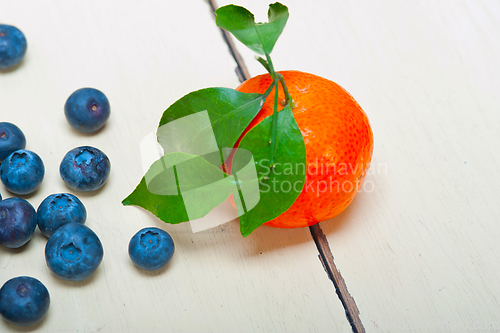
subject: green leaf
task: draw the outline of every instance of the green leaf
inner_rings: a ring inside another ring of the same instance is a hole
[[[260,195],[260,200],[256,206],[251,209],[247,209],[242,201],[236,196],[234,197],[239,216],[241,234],[246,237],[258,227],[264,223],[277,217],[287,210],[294,202],[303,189],[306,172],[306,153],[304,139],[293,116],[292,110],[287,106],[277,114],[277,133],[275,149],[275,168],[269,171],[269,141],[272,129],[272,115],[266,118],[246,134],[240,143],[238,149],[243,148],[251,152],[254,158],[259,178],[269,175],[269,179],[260,179],[259,183]],[[235,154],[233,164],[233,173],[245,167],[247,160],[238,150]]]
[[[142,207],[152,213],[163,221],[168,223],[175,224],[203,217],[229,197],[235,190],[234,178],[226,174],[202,157],[183,153],[169,153],[153,163],[134,191],[122,201],[122,205],[134,205]]]
[[[179,223],[203,217],[233,193],[237,193],[242,185],[232,176],[227,175],[218,168],[228,158],[237,140],[259,111],[267,95],[242,93],[228,88],[208,88],[193,92],[179,99],[164,112],[157,133],[158,141],[166,154],[152,165],[137,187],[122,203],[126,205],[136,205],[144,208],[167,223]],[[242,174],[245,179],[256,179],[256,172],[252,175]]]
[[[172,152],[182,152],[202,156],[229,147],[233,147],[243,132],[260,110],[267,95],[252,93],[244,93],[228,88],[208,88],[189,93],[174,103],[163,113],[157,133],[158,141],[166,154]],[[215,160],[209,161],[215,165],[221,165],[221,159],[215,156]]]
[[[243,7],[232,5],[228,5],[220,8],[215,11],[216,17],[216,23],[219,27],[229,31],[239,40],[248,47],[255,52],[263,55],[271,53],[277,40],[281,34],[285,26],[289,16],[287,7],[277,2],[269,6],[268,15],[269,23],[255,23],[255,19],[253,14]]]

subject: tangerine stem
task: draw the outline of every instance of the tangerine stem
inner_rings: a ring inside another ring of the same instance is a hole
[[[255,56],[255,58],[258,62],[262,64],[265,69],[270,73],[271,73],[271,70],[268,64],[265,60],[258,56]]]
[[[285,96],[285,106],[289,104],[292,109],[295,107],[293,103],[293,100],[289,92],[284,79],[283,75],[279,73],[274,73],[279,80],[283,88],[283,89]],[[262,58],[256,55],[255,59],[264,66],[266,70],[270,73],[271,77],[273,77],[273,74],[272,69],[269,65],[267,61]],[[269,58],[270,61],[270,55],[268,58]]]
[[[269,95],[276,84],[277,83],[273,81],[271,84],[264,93],[263,96],[263,100],[265,101]]]
[[[292,109],[294,107],[293,102],[293,100],[290,95],[284,79],[283,75],[279,73],[277,73],[279,80],[283,88],[285,96],[285,105],[289,105],[290,101],[292,103],[291,106]]]
[[[277,118],[278,110],[277,112],[278,104],[278,87],[279,89],[278,79],[276,78],[273,82],[275,85],[274,107],[273,118],[271,141],[270,150],[270,152],[269,173],[274,167],[274,157],[276,140],[277,128]]]
[[[263,51],[266,57],[267,63],[269,67],[268,71],[269,71],[272,78],[273,79],[277,78],[276,77],[276,73],[269,53],[265,48],[263,40],[258,28],[257,29],[257,25],[254,25],[254,27],[261,43]]]
[[[266,52],[265,56],[266,54],[267,63],[269,66],[271,77],[276,80],[277,74],[274,69],[274,68],[270,55]]]
[[[256,25],[254,27],[262,45],[264,53],[267,61],[258,56],[257,59],[268,71],[273,81],[272,85],[275,85],[274,107],[272,123],[272,131],[270,143],[270,151],[269,174],[274,167],[274,156],[276,144],[277,124],[278,102],[279,84],[280,82],[285,93],[285,106],[287,106],[292,102],[293,107],[293,101],[289,93],[283,77],[281,74],[275,72],[271,57],[269,53],[265,48],[263,40],[260,34],[259,30]]]

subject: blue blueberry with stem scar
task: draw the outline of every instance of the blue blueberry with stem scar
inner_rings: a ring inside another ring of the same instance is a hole
[[[19,248],[28,242],[31,238],[35,230],[37,223],[36,211],[30,203],[24,199],[12,197],[14,198],[8,198],[0,202],[0,244],[9,248]]]
[[[129,243],[129,255],[134,264],[140,268],[149,271],[158,270],[165,266],[171,259],[175,250],[175,246],[172,238],[167,232],[161,229],[152,227],[142,229],[133,236]]]
[[[110,115],[110,104],[105,94],[98,90],[93,88],[81,88],[72,93],[65,103],[64,109],[66,118],[70,125],[81,132],[90,133],[97,131],[104,126]]]
[[[78,281],[85,280],[95,273],[103,258],[103,247],[97,235],[88,227],[82,224],[71,222],[64,225],[57,229],[47,242],[45,249],[45,256],[47,265],[56,276],[65,280]]]
[[[75,196],[68,193],[51,194],[44,199],[37,209],[37,220],[38,226],[43,235],[49,238],[58,228],[67,223],[74,222],[84,224],[86,220],[87,213],[84,204]]]
[[[60,175],[69,188],[76,191],[92,191],[101,188],[109,177],[110,169],[110,162],[107,156],[100,150],[96,148],[88,146],[81,146],[83,147],[78,147],[68,152],[63,159],[60,165]]]
[[[13,67],[19,63],[24,57],[27,49],[27,43],[26,39],[24,35],[19,29],[15,27],[10,25],[0,24],[0,69],[5,69]]]
[[[0,166],[0,178],[2,182],[9,191],[15,194],[24,195],[32,193],[39,187],[43,180],[45,172],[44,164],[39,156],[31,151],[22,149],[14,152],[7,156]]]
[[[40,322],[45,316],[48,311],[50,304],[50,296],[48,291],[44,284],[38,280],[34,278],[26,276],[20,276],[8,280],[0,289],[0,314],[9,322],[21,326],[29,326]]]

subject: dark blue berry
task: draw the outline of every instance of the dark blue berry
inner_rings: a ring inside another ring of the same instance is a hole
[[[26,39],[24,35],[20,30],[13,26],[2,24],[0,24],[0,69],[4,69],[12,67],[18,64],[23,58],[26,52],[27,48],[27,43]]]
[[[74,222],[84,224],[87,216],[85,207],[81,201],[74,195],[67,193],[62,193],[58,194],[53,194],[44,199],[37,209],[37,221],[40,231],[48,238],[61,226],[67,223]]]
[[[10,248],[18,248],[22,246],[30,240],[34,232],[37,223],[36,212],[32,205],[24,199],[12,197],[14,198],[8,198],[0,202],[0,244]]]
[[[165,231],[158,228],[151,227],[142,229],[133,236],[129,244],[129,255],[134,264],[143,269],[150,271],[157,270],[165,266],[171,259],[174,253],[175,249],[174,243],[170,235]]]
[[[87,146],[83,146],[74,149],[68,152],[63,159],[60,165],[60,175],[69,188],[76,191],[92,191],[102,187],[108,178],[110,171],[110,162],[107,156],[100,150],[96,148]]]
[[[50,305],[50,297],[47,288],[38,280],[34,278],[25,276],[21,276],[9,280],[4,284],[0,290],[0,314],[8,321],[14,324],[22,326],[29,326],[37,323],[43,319],[47,312]]]
[[[97,269],[101,262],[103,257],[103,247],[97,235],[89,228],[83,224],[70,222],[57,229],[47,242],[45,249],[45,253],[46,263],[53,273],[59,277],[66,280],[79,281],[89,278]]]
[[[110,105],[106,96],[99,90],[92,88],[81,88],[72,93],[66,102],[64,108],[66,117],[71,126],[82,132],[91,133],[100,129],[107,121],[110,115]]]
[[[24,149],[26,146],[26,140],[24,135],[22,131],[15,125],[11,123],[5,122],[0,122],[0,163],[9,155],[13,152],[20,149]]]
[[[39,187],[43,180],[45,172],[44,164],[39,156],[31,151],[22,149],[14,152],[5,158],[0,167],[0,179],[8,190],[13,193],[20,195],[25,195],[34,192]]]

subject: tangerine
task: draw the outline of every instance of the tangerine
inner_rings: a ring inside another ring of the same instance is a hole
[[[311,74],[298,71],[281,71],[293,101],[293,115],[304,138],[306,150],[306,175],[303,190],[289,209],[276,218],[265,223],[265,225],[282,228],[306,227],[332,218],[341,213],[352,201],[361,187],[370,164],[373,150],[373,134],[366,114],[350,94],[338,84],[327,79]],[[263,74],[252,78],[242,83],[236,90],[247,93],[264,93],[272,82],[270,74]],[[243,136],[265,118],[273,114],[274,102],[274,88],[259,112],[240,137],[235,146],[237,147]],[[278,94],[279,102],[278,111],[283,109],[285,95],[280,84]]]

